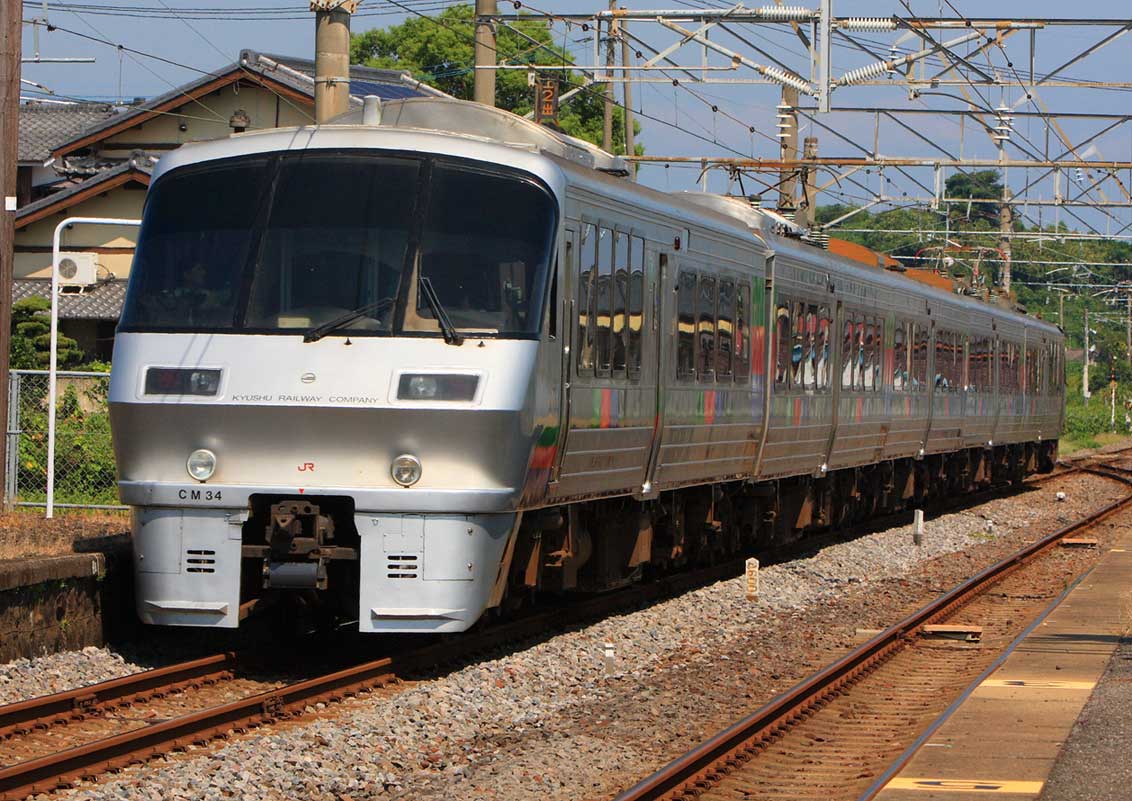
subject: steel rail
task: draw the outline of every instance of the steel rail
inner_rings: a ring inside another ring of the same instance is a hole
[[[147,726],[53,754],[0,769],[0,799],[7,801],[22,798],[32,793],[53,790],[62,784],[107,770],[124,767],[153,755],[197,743],[203,743],[230,730],[252,727],[291,715],[311,704],[326,700],[333,700],[393,681],[392,660],[387,658],[374,661]]]
[[[232,677],[236,660],[234,653],[223,653],[129,675],[72,690],[34,698],[26,701],[0,706],[0,739],[32,728],[89,717],[112,705],[123,705],[158,693],[167,694],[189,685]]]
[[[439,642],[189,714],[6,767],[0,767],[0,801],[21,798],[32,792],[48,790],[190,744],[203,743],[228,731],[249,728],[296,714],[317,700],[333,700],[395,681],[397,674],[435,670],[437,666],[468,658],[476,654],[609,614],[633,605],[646,604],[742,573],[742,558],[670,576],[620,592],[602,595],[493,626],[450,642]],[[169,694],[187,686],[234,674],[237,660],[235,654],[219,654],[73,690],[0,707],[0,737],[71,720],[83,719],[135,700]],[[906,512],[877,517],[844,530],[812,536],[795,546],[809,549],[824,539],[841,540],[849,533],[908,516]],[[958,497],[966,504],[1011,490],[1009,486],[997,486]],[[1037,483],[1082,471],[1079,465],[1065,465],[1063,471],[1028,478],[1026,483]],[[773,551],[779,557],[791,558],[795,545]],[[1125,482],[1132,479],[1097,470],[1095,474]]]
[[[700,795],[728,770],[740,755],[758,750],[766,737],[789,726],[792,722],[901,648],[921,627],[948,614],[1061,539],[1095,524],[1132,503],[1132,493],[1033,543],[982,571],[889,628],[850,653],[776,697],[763,706],[617,796],[614,801],[654,801]],[[1132,478],[1091,466],[1079,468],[1132,486]]]

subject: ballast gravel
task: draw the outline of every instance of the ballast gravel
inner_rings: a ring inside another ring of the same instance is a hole
[[[121,655],[107,648],[99,648],[91,646],[78,651],[63,652],[32,659],[19,659],[0,666],[0,705],[12,703],[33,697],[60,692],[116,678],[145,669],[138,665],[128,661]]]
[[[908,525],[828,546],[814,555],[762,568],[758,601],[747,601],[741,576],[630,613],[611,617],[439,676],[418,676],[393,688],[320,709],[302,720],[266,729],[223,745],[191,749],[52,796],[71,799],[327,799],[357,801],[370,798],[601,799],[648,775],[704,737],[755,708],[852,646],[857,629],[881,628],[1000,557],[1122,496],[1123,486],[1098,476],[1073,474],[1029,491],[928,520],[923,545],[914,546]],[[90,649],[0,667],[0,691],[7,702],[48,687],[53,691],[130,671],[134,667],[109,650]],[[56,670],[46,684],[36,675]]]

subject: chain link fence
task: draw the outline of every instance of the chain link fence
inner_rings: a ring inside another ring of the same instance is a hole
[[[57,372],[57,399],[54,503],[58,507],[119,508],[116,471],[110,433],[108,399],[109,373]],[[46,506],[47,489],[48,419],[48,396],[49,376],[47,371],[15,370],[10,372],[6,501],[12,506]]]

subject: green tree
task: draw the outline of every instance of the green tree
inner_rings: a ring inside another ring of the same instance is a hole
[[[401,24],[356,34],[351,37],[351,63],[410,72],[418,79],[461,99],[472,99],[474,80],[474,13],[472,5],[455,5],[432,17],[411,17]],[[497,36],[497,60],[499,64],[569,63],[570,55],[552,39],[544,21],[532,19],[518,21],[511,27],[500,27]],[[594,84],[563,103],[558,120],[563,132],[597,144],[601,143],[603,123],[602,85]],[[534,93],[525,70],[499,70],[496,76],[496,99],[499,107],[523,116],[533,108]],[[614,152],[624,154],[624,119],[620,108],[615,106],[613,125]],[[562,93],[583,83],[579,75],[570,72],[562,74]],[[643,147],[637,144],[636,151],[643,154]]]
[[[946,178],[946,196],[950,198],[974,198],[981,199],[1002,198],[1003,190],[1000,175],[997,170],[981,170],[972,172],[958,172]],[[972,221],[982,220],[988,223],[997,224],[999,217],[1000,205],[996,203],[971,203],[969,209],[959,204],[952,204],[951,211],[953,217],[966,218]]]
[[[31,296],[13,304],[11,323],[10,367],[14,369],[43,369],[49,366],[50,352],[50,300],[39,296]],[[57,349],[58,367],[63,368],[74,367],[82,361],[84,354],[75,340],[60,333],[57,339]]]

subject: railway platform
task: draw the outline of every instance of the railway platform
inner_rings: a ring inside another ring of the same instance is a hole
[[[1122,686],[1120,660],[1113,658],[1132,625],[1132,531],[1125,529],[1094,569],[1073,584],[949,710],[915,746],[915,753],[875,797],[881,801],[943,801],[987,797],[1008,800],[1132,798],[1132,777],[1114,778],[1127,769],[1126,749],[1132,742],[1132,730],[1126,718],[1132,706],[1132,686]],[[1115,728],[1098,727],[1095,721],[1081,715],[1089,704],[1089,713],[1112,717]],[[1119,750],[1121,757],[1105,760],[1097,748]],[[1103,702],[1106,698],[1124,707],[1116,710]],[[1123,730],[1123,746],[1111,739]]]

